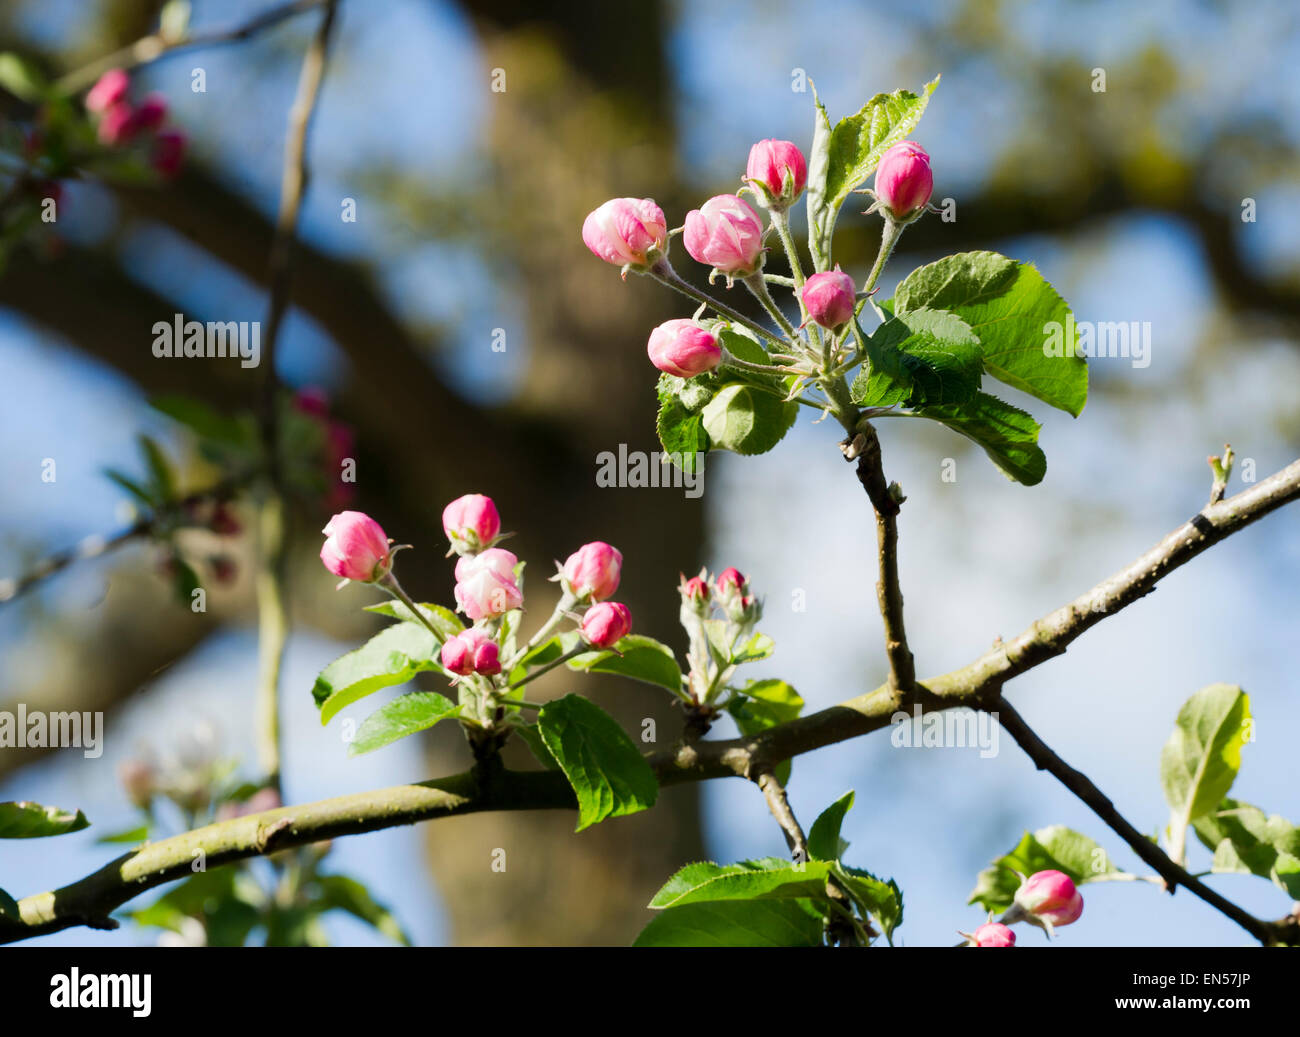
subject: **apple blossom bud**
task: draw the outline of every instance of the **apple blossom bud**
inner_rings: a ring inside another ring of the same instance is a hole
[[[1073,881],[1065,874],[1057,870],[1045,870],[1037,872],[1025,879],[1015,893],[1013,907],[1008,914],[1044,927],[1050,932],[1052,928],[1069,924],[1077,920],[1082,913],[1083,901]]]
[[[761,609],[756,598],[750,594],[747,578],[734,568],[728,568],[717,577],[715,583],[717,601],[731,622],[748,625],[756,622],[761,617]]]
[[[101,114],[97,128],[97,136],[100,142],[106,146],[115,147],[125,144],[134,136],[137,130],[134,111],[128,102],[123,101],[112,105]]]
[[[150,93],[141,100],[135,111],[135,124],[137,129],[148,131],[157,130],[165,120],[168,110],[168,105],[165,97],[159,93]]]
[[[114,68],[105,72],[88,92],[85,99],[85,107],[88,111],[98,113],[104,112],[123,101],[129,87],[129,76],[122,68]]]
[[[453,549],[461,554],[479,552],[490,546],[499,536],[501,524],[497,508],[491,498],[481,494],[468,494],[454,500],[445,507],[442,515],[443,527]]]
[[[613,595],[619,586],[623,556],[619,550],[604,542],[597,541],[583,545],[566,560],[561,571],[563,587],[578,601],[601,601]]]
[[[605,601],[597,603],[587,610],[582,620],[582,634],[584,639],[594,647],[604,649],[612,647],[630,632],[632,621],[629,609],[621,603]]]
[[[511,552],[493,547],[477,555],[463,557],[457,562],[454,593],[460,609],[473,621],[497,617],[522,605],[522,594],[517,585],[514,574],[517,558]]]
[[[323,531],[327,538],[320,552],[321,559],[328,571],[344,579],[362,582],[376,582],[387,575],[392,566],[392,553],[388,539],[378,523],[363,513],[355,511],[343,511],[333,516]]]
[[[688,607],[702,616],[708,613],[710,602],[710,589],[706,580],[700,576],[687,579],[683,576],[678,589],[682,598],[683,606]]]
[[[785,209],[798,198],[805,188],[807,180],[807,166],[804,156],[796,145],[789,141],[766,139],[752,145],[747,162],[746,179],[757,189],[769,208]]]
[[[164,177],[170,178],[179,172],[187,145],[186,135],[178,129],[160,131],[155,137],[150,157],[150,162],[155,171]]]
[[[933,177],[927,152],[919,144],[905,140],[889,148],[882,157],[877,169],[875,181],[875,194],[882,207],[896,220],[907,220],[929,201],[933,188]]]
[[[979,927],[971,934],[962,934],[968,935],[969,945],[977,947],[1014,947],[1016,940],[1015,932],[1006,925],[991,921]]]
[[[835,270],[813,274],[807,280],[801,292],[801,298],[810,320],[829,330],[839,328],[852,318],[856,303],[856,283],[837,266]]]
[[[501,672],[499,646],[483,630],[472,628],[446,640],[441,649],[440,656],[443,666],[455,674],[463,676],[473,673],[488,676]]]
[[[663,372],[682,378],[688,378],[713,370],[721,360],[722,352],[716,335],[690,319],[674,319],[661,324],[652,331],[648,340],[647,351],[654,366]]]
[[[760,218],[748,204],[735,195],[721,195],[708,199],[700,209],[690,211],[686,216],[683,239],[688,253],[699,262],[709,265],[722,274],[743,276],[754,272],[760,265],[763,248],[762,242],[763,228]]]
[[[118,769],[118,777],[131,803],[141,809],[147,809],[157,791],[155,770],[146,760],[130,759],[121,764]]]
[[[641,268],[649,265],[658,254],[667,250],[669,237],[666,220],[662,210],[652,199],[618,198],[607,201],[587,216],[582,227],[582,240],[596,256],[614,265]]]

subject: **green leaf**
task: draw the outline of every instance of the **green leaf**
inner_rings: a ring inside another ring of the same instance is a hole
[[[33,838],[59,835],[81,830],[89,826],[89,822],[80,810],[70,811],[55,807],[49,807],[30,801],[0,802],[0,839]]]
[[[21,919],[21,912],[18,904],[11,895],[7,893],[4,889],[0,889],[0,916],[8,917],[17,920]]]
[[[173,578],[173,592],[178,602],[183,605],[190,606],[193,602],[193,592],[201,587],[201,582],[197,573],[188,563],[178,556],[173,556],[170,562]]]
[[[900,284],[893,300],[898,317],[923,308],[951,311],[968,324],[980,340],[985,370],[996,378],[1076,417],[1086,404],[1088,375],[1085,358],[1075,354],[1074,343],[1064,343],[1065,329],[1074,327],[1069,307],[1032,265],[1022,264],[996,253],[981,251],[951,255],[913,271]],[[1049,329],[1055,327],[1060,334],[1062,355],[1049,355]]]
[[[849,845],[840,835],[843,819],[853,804],[855,795],[853,790],[849,790],[840,797],[818,816],[810,830],[807,842],[809,854],[813,860],[832,861],[840,859]]]
[[[722,388],[701,412],[702,424],[713,448],[732,451],[744,455],[757,455],[772,449],[792,427],[797,417],[798,403],[788,402],[768,391],[749,384],[735,383]]]
[[[1203,844],[1214,851],[1212,872],[1248,873],[1269,879],[1295,899],[1300,899],[1300,828],[1276,814],[1267,815],[1257,807],[1226,797],[1214,812],[1201,816],[1193,822],[1194,830]]]
[[[412,692],[398,697],[368,716],[361,725],[348,751],[349,756],[357,756],[385,746],[399,739],[429,729],[441,720],[456,716],[460,713],[461,706],[434,692]]]
[[[1041,482],[1046,472],[1046,458],[1037,442],[1040,425],[1027,413],[991,395],[980,393],[963,405],[921,408],[917,414],[938,421],[980,445],[996,466],[1008,477],[1025,485],[1034,485]]]
[[[866,871],[837,863],[834,868],[835,874],[857,904],[861,912],[875,920],[888,940],[892,945],[892,934],[903,919],[903,899],[901,890],[893,879],[886,882]]]
[[[220,412],[202,401],[184,395],[163,395],[150,400],[149,405],[154,409],[191,429],[199,438],[230,446],[246,447],[250,445],[250,428],[246,423]]]
[[[826,264],[817,269],[828,269],[831,252],[831,240],[839,210],[851,193],[871,176],[886,150],[906,138],[917,125],[932,93],[939,83],[937,77],[924,87],[920,96],[905,90],[875,95],[855,114],[840,120],[831,133],[827,148],[825,186],[812,193],[813,177],[810,169],[808,213],[810,228],[810,242],[816,240],[813,256],[824,256]],[[814,153],[818,150],[815,138]]]
[[[147,823],[136,827],[108,834],[98,838],[96,842],[100,844],[122,844],[137,845],[147,841],[149,837],[150,827]]]
[[[658,385],[659,410],[656,425],[658,436],[664,452],[672,456],[675,464],[688,474],[695,471],[697,456],[703,457],[711,446],[700,412],[711,395],[698,384],[698,379],[686,380],[662,373]]]
[[[35,64],[19,54],[11,52],[0,53],[0,86],[23,101],[35,103],[44,99],[49,92],[48,83]]]
[[[206,931],[208,946],[242,946],[260,919],[260,912],[254,904],[261,895],[253,878],[238,868],[220,867],[197,873],[174,887],[150,905],[126,914],[139,925],[166,929],[183,934],[186,919],[196,919],[202,923]]]
[[[675,907],[686,904],[722,900],[755,900],[775,898],[824,897],[826,880],[832,874],[829,862],[813,861],[797,864],[785,859],[771,857],[721,866],[711,862],[699,862],[687,865],[674,874],[652,899],[648,906],[653,909]]]
[[[322,725],[327,724],[341,709],[381,688],[406,683],[418,672],[442,669],[436,658],[439,647],[431,633],[418,623],[403,622],[388,627],[360,647],[344,655],[327,665],[317,678],[311,693],[321,713]]]
[[[567,665],[571,670],[621,675],[665,688],[674,693],[680,693],[682,684],[681,670],[670,647],[650,637],[641,635],[629,635],[619,641],[614,649],[592,651],[580,654],[568,661]]]
[[[923,307],[887,320],[866,340],[869,366],[860,371],[850,388],[853,402],[866,406],[886,406],[902,402],[910,406],[963,404],[973,398],[978,391],[983,370],[980,341],[970,327],[960,318],[949,312]]]
[[[418,609],[445,641],[464,631],[465,625],[453,611],[441,605],[426,603],[417,603]],[[387,601],[365,607],[363,610],[407,622],[422,625],[408,607],[400,601]]]
[[[320,905],[323,910],[341,910],[367,923],[390,939],[400,944],[410,946],[410,939],[396,919],[391,910],[376,902],[365,885],[352,878],[338,874],[319,876],[317,880],[321,891]]]
[[[103,474],[112,481],[125,490],[151,509],[155,508],[158,503],[148,490],[132,479],[116,469],[104,469]]]
[[[823,919],[810,900],[793,899],[789,900],[725,901],[692,904],[667,910],[655,916],[635,940],[635,947],[822,947]]]
[[[538,761],[548,769],[556,770],[560,769],[559,764],[544,743],[539,727],[536,723],[519,722],[514,724],[514,730],[523,740]]]
[[[1089,837],[1062,825],[1045,827],[1032,834],[1026,832],[1017,846],[1007,854],[995,859],[990,866],[980,873],[967,903],[979,903],[989,911],[1000,912],[1009,907],[1020,882],[1017,872],[1027,877],[1039,871],[1058,870],[1069,876],[1077,885],[1121,874],[1121,870],[1111,863],[1110,855]]]
[[[149,483],[151,495],[157,500],[169,502],[176,498],[176,480],[171,463],[158,443],[150,437],[143,434],[137,437],[139,446],[146,463],[150,478]]]
[[[581,639],[580,631],[574,630],[548,639],[526,652],[509,674],[509,683],[513,685],[524,678],[530,669],[552,663],[574,648]],[[517,694],[524,695],[523,689],[519,688]]]
[[[725,706],[743,735],[754,735],[798,716],[804,702],[792,686],[780,680],[750,681],[744,688],[736,690]],[[785,760],[775,766],[774,775],[781,785],[787,785],[791,776],[792,760]]]
[[[1217,683],[1200,690],[1188,699],[1179,712],[1175,729],[1163,748],[1160,761],[1161,779],[1166,799],[1171,809],[1169,825],[1170,858],[1182,863],[1187,825],[1216,809],[1231,787],[1237,774],[1249,716],[1249,699],[1239,687]]]
[[[827,188],[832,130],[826,110],[822,104],[814,85],[814,129],[813,140],[808,159],[808,174],[806,190],[808,223],[809,227],[808,242],[816,271],[826,271],[830,265],[830,235],[826,231],[828,201]]]
[[[607,818],[627,815],[646,809],[654,804],[658,791],[657,779],[636,745],[609,714],[585,698],[572,694],[545,704],[539,712],[538,723],[543,742],[558,764],[576,793],[579,809],[577,832]]]

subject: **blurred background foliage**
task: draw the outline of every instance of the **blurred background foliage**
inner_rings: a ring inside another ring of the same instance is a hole
[[[1153,321],[1152,367],[1096,360],[1088,410],[1044,427],[1049,473],[1041,489],[1010,487],[963,440],[909,428],[884,432],[886,469],[913,498],[904,515],[903,576],[920,672],[952,667],[1127,561],[1202,502],[1209,485],[1203,459],[1229,439],[1267,475],[1300,447],[1300,237],[1300,11],[1290,2],[1036,3],[670,2],[537,4],[500,0],[346,0],[310,146],[313,169],[279,371],[291,387],[323,386],[356,436],[357,506],[418,549],[401,555],[402,583],[424,601],[450,597],[438,515],[461,492],[491,493],[535,571],[590,538],[612,540],[626,555],[623,590],[643,633],[674,637],[677,572],[737,563],[767,595],[779,649],[770,666],[817,708],[874,685],[884,676],[871,584],[869,512],[826,427],[809,424],[765,459],[714,459],[702,501],[668,490],[596,488],[600,450],[654,450],[654,378],[643,351],[650,326],[687,311],[659,288],[592,259],[578,237],[583,215],[612,195],[655,196],[674,225],[705,196],[736,187],[750,143],[764,136],[810,142],[811,94],[791,87],[811,75],[834,119],[877,93],[945,77],[916,136],[934,157],[936,199],[956,198],[956,222],[927,217],[908,230],[881,294],[913,266],[947,252],[988,247],[1037,262],[1084,319]],[[163,90],[194,145],[183,173],[169,186],[68,182],[51,244],[13,256],[0,280],[0,355],[10,393],[0,418],[0,574],[16,574],[47,552],[121,524],[121,494],[99,471],[134,464],[134,434],[148,430],[185,461],[183,482],[201,487],[208,472],[181,430],[145,406],[151,396],[184,392],[231,411],[251,404],[258,374],[229,362],[154,358],[150,326],[178,311],[196,320],[261,320],[285,115],[313,17],[305,14],[247,42],[171,56],[138,71],[138,87]],[[176,606],[149,550],[135,548],[64,574],[0,610],[0,707],[106,710],[106,755],[0,752],[0,798],[39,798],[128,816],[111,772],[143,742],[167,742],[200,717],[216,717],[234,750],[248,745],[253,623],[248,544],[235,541],[236,580],[211,588],[205,615]],[[569,815],[477,815],[339,845],[420,943],[627,943],[643,924],[648,897],[685,860],[779,853],[779,835],[753,789],[668,789],[655,810],[574,836]],[[1296,524],[1284,514],[1130,618],[1132,634],[1100,636],[1040,677],[1025,714],[1078,767],[1104,756],[1097,780],[1124,807],[1131,788],[1149,828],[1162,818],[1153,765],[1179,701],[1210,679],[1248,681],[1265,731],[1296,726],[1295,683],[1279,659],[1295,635]],[[1030,829],[1058,820],[1103,835],[1043,779],[1026,792],[1027,765],[1010,745],[996,763],[910,761],[880,738],[798,762],[792,796],[809,818],[850,784],[858,788],[863,863],[900,881],[909,899],[903,942],[952,942],[975,871]],[[356,587],[335,595],[316,558],[326,511],[295,520],[291,595],[296,626],[285,681],[287,801],[465,769],[463,739],[446,724],[421,747],[348,762],[335,729],[320,729],[307,695],[315,668],[377,627]],[[12,0],[0,10],[0,44],[58,76],[152,31],[161,4],[147,0]],[[1083,941],[1236,942],[1242,934],[1179,899],[1182,916],[1128,889],[1099,891],[1125,902]],[[83,832],[78,854],[4,864],[15,896],[77,877],[108,854]],[[597,697],[632,731],[654,716],[662,742],[681,724],[664,695],[610,678]],[[880,220],[844,215],[835,257],[861,277],[876,249]],[[267,4],[194,0],[195,28],[233,26]],[[1298,813],[1277,759],[1257,774],[1268,809]],[[1091,694],[1109,722],[1070,722],[1071,694]],[[0,92],[0,118],[29,117],[21,101]],[[533,610],[549,610],[551,586],[532,580]],[[956,488],[938,482],[943,456],[959,462]],[[123,937],[81,931],[50,938],[82,943]],[[816,606],[797,614],[786,605],[800,588]],[[58,461],[57,483],[40,482],[41,459]],[[539,682],[538,694],[564,693],[563,677]],[[193,68],[205,68],[207,92],[190,92]],[[494,848],[509,854],[504,876],[489,867]],[[343,198],[356,199],[357,222],[340,220]],[[1258,221],[1241,221],[1244,198],[1256,199]]]

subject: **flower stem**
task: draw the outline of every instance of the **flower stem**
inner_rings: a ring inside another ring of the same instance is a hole
[[[655,279],[694,300],[704,304],[731,320],[778,346],[788,345],[773,332],[683,280],[673,269],[666,259],[662,259],[650,268],[650,273]]]
[[[565,663],[576,656],[592,650],[591,646],[580,641],[577,645],[557,659],[529,673],[518,681],[508,686],[507,691],[511,691],[524,685]]]
[[[863,290],[868,295],[875,289],[876,283],[904,228],[905,224],[896,221],[886,216],[878,254]]]
[[[400,585],[391,571],[380,581],[380,585],[391,593],[407,606],[413,617],[425,626],[433,636],[437,645],[441,647],[445,640],[443,636],[430,622],[419,607],[409,596]]]
[[[764,307],[791,342],[798,344],[803,341],[800,335],[772,298],[761,272],[756,272],[742,279],[745,285]]]

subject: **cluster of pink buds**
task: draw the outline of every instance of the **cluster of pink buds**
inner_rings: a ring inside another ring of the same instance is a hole
[[[488,676],[500,673],[502,669],[499,654],[499,645],[480,628],[474,627],[448,639],[441,648],[440,657],[443,666],[453,673],[462,676],[473,674]]]
[[[713,579],[705,568],[698,575],[688,579],[683,574],[678,589],[681,599],[679,619],[689,638],[688,659],[690,670],[688,680],[690,702],[697,707],[707,707],[734,668],[734,663],[716,656],[717,643],[724,642],[735,647],[751,634],[762,613],[761,603],[751,591],[746,577],[733,567],[724,570]],[[710,635],[709,624],[725,622],[725,628]],[[722,613],[724,620],[712,619],[715,607]]]
[[[751,593],[746,577],[734,568],[728,568],[718,575],[715,584],[716,601],[731,622],[744,626],[751,626],[760,618],[761,610],[758,601]]]
[[[350,503],[355,494],[353,483],[343,481],[341,477],[342,465],[346,459],[355,456],[355,437],[351,426],[331,415],[331,402],[328,394],[320,387],[305,387],[294,395],[292,406],[295,412],[317,426],[323,447],[319,461],[328,488],[325,498],[325,506],[331,511],[336,511]]]
[[[961,933],[967,940],[966,946],[991,947],[1015,946],[1015,935],[1009,926],[1022,921],[1043,929],[1050,938],[1056,928],[1076,922],[1083,912],[1083,900],[1072,878],[1058,870],[1043,870],[1026,877],[1022,876],[1011,906],[997,922],[991,919],[972,933]]]
[[[156,171],[166,177],[174,176],[180,169],[187,143],[184,133],[178,129],[164,127],[168,112],[167,100],[160,94],[151,93],[134,106],[127,98],[130,82],[128,74],[118,67],[104,73],[86,95],[85,107],[97,120],[96,132],[101,143],[111,147],[123,147],[139,139],[147,139],[149,144],[149,162]]]

